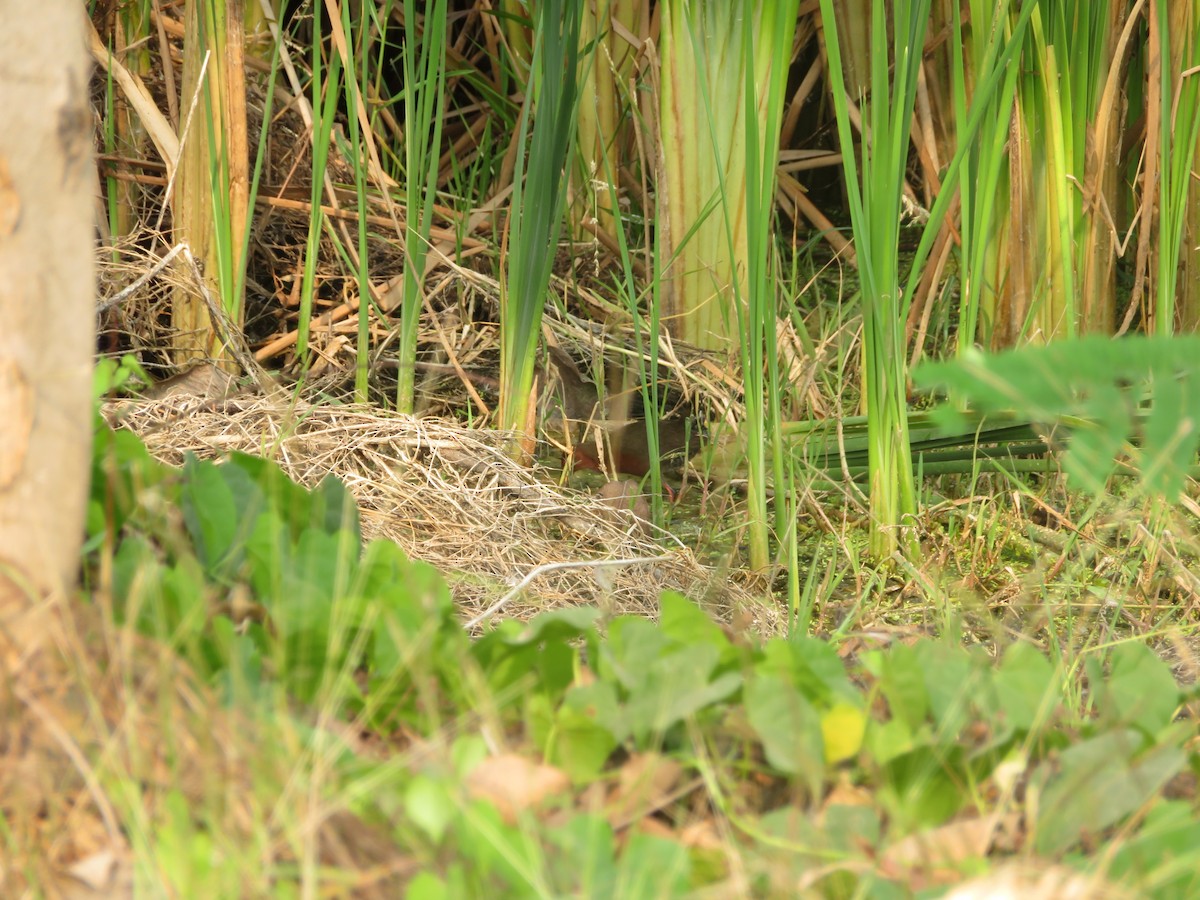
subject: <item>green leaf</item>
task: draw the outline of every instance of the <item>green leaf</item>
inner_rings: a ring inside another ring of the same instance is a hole
[[[586,783],[596,778],[619,745],[614,735],[606,727],[587,715],[568,706],[559,708],[556,718],[554,740],[549,743],[547,763],[561,767],[575,783]]]
[[[263,598],[286,659],[285,673],[290,687],[301,699],[312,700],[328,667],[341,666],[351,632],[361,625],[364,608],[364,599],[347,591],[357,564],[358,546],[351,543],[346,532],[333,535],[310,529],[303,532],[294,548],[285,548],[280,583],[271,596]]]
[[[888,702],[892,716],[904,722],[910,732],[916,730],[927,716],[930,702],[923,671],[917,655],[913,648],[905,644],[896,644],[880,655],[879,677],[881,689]]]
[[[1197,438],[1197,424],[1196,417],[1200,403],[1197,398],[1200,388],[1195,377],[1196,360],[1189,360],[1192,370],[1186,378],[1165,377],[1160,372],[1153,380],[1153,408],[1143,427],[1144,448],[1141,460],[1143,475],[1151,491],[1173,499],[1177,495],[1195,459]]]
[[[802,635],[789,638],[787,643],[790,648],[796,687],[815,703],[832,705],[838,697],[852,703],[860,703],[860,692],[851,682],[846,672],[844,663],[832,643],[812,637]]]
[[[318,632],[327,635],[336,597],[343,595],[356,562],[358,547],[348,547],[341,535],[331,535],[315,530],[305,530],[294,548],[287,552],[279,586],[267,601],[272,620],[282,637]]]
[[[368,596],[373,596],[403,582],[407,575],[410,560],[399,545],[387,540],[377,540],[370,543],[363,552],[358,572],[357,590]]]
[[[469,649],[469,640],[456,623],[452,598],[444,579],[435,568],[423,562],[410,560],[390,541],[376,541],[367,547],[355,593],[361,593],[377,614],[372,631],[372,649],[371,662],[374,679],[385,680],[393,678],[400,671],[423,667],[430,671],[434,668],[429,659],[433,652],[448,665],[457,666]]]
[[[730,641],[715,622],[696,604],[680,593],[672,591],[664,591],[660,597],[660,626],[663,633],[681,644],[692,646],[704,644],[714,646],[724,654],[731,649]]]
[[[555,876],[555,896],[598,898],[619,896],[616,892],[617,866],[615,856],[615,841],[612,826],[601,816],[584,814],[573,816],[563,827],[550,830],[547,836],[558,851],[549,860]]]
[[[327,475],[314,490],[310,490],[295,482],[273,461],[239,452],[232,452],[221,468],[231,480],[241,481],[237,474],[243,474],[287,526],[294,540],[306,529],[314,529],[330,534],[345,530],[352,533],[357,541],[361,542],[357,504],[340,479]]]
[[[1109,860],[1108,873],[1110,879],[1136,889],[1136,896],[1169,898],[1200,896],[1200,867],[1197,863],[1197,850],[1200,846],[1200,824],[1190,803],[1182,801],[1161,802],[1149,810],[1139,828],[1120,843]]]
[[[573,682],[579,654],[574,644],[579,637],[588,635],[598,611],[588,606],[541,613],[525,625],[514,622],[504,622],[471,645],[470,652],[488,678],[489,685],[498,693],[508,690],[530,675],[535,675],[537,689],[555,698]]]
[[[185,460],[181,497],[184,520],[195,547],[197,557],[210,574],[216,575],[230,568],[228,558],[232,552],[240,529],[240,523],[244,522],[248,531],[257,516],[249,517],[252,500],[260,500],[257,489],[247,477],[230,477],[214,464],[190,456]],[[239,493],[235,496],[235,485]]]
[[[709,681],[718,663],[719,651],[711,645],[700,645],[695,647],[683,648],[669,655],[654,659],[646,670],[644,679],[630,689],[625,708],[631,734],[639,743],[654,735],[659,735],[708,706],[733,694],[741,685],[741,676],[736,673],[727,673]]]
[[[1111,660],[1111,673],[1100,695],[1106,700],[1103,707],[1117,723],[1132,725],[1141,728],[1149,735],[1155,735],[1170,723],[1181,700],[1179,688],[1168,666],[1152,649],[1141,642],[1128,642],[1113,649]]]
[[[594,721],[618,743],[622,741],[629,735],[631,727],[617,696],[616,689],[612,684],[604,682],[595,682],[591,684],[572,686],[564,695],[563,707],[584,718]]]
[[[1165,742],[1154,746],[1139,756],[1138,752],[1145,742],[1141,732],[1128,729],[1108,732],[1065,749],[1058,760],[1057,772],[1053,772],[1051,763],[1042,764],[1032,781],[1045,786],[1038,805],[1039,813],[1035,846],[1039,853],[1056,854],[1068,849],[1085,834],[1098,834],[1147,804],[1188,761],[1182,748]]]
[[[825,753],[820,718],[808,700],[788,682],[774,675],[760,675],[746,685],[743,693],[746,712],[750,724],[762,743],[767,761],[775,770],[792,775],[803,774],[811,788],[819,785],[823,776]]]
[[[990,681],[991,672],[981,665],[977,657],[957,644],[923,640],[914,646],[919,666],[923,674],[938,737],[944,744],[953,744],[969,720],[973,699],[982,694]]]
[[[1008,724],[1021,731],[1030,732],[1038,725],[1045,723],[1058,707],[1061,692],[1060,679],[1052,665],[1037,649],[1026,643],[1018,642],[1009,647],[993,680],[1000,708],[1005,714]]]
[[[1149,492],[1169,498],[1176,496],[1194,459],[1200,435],[1200,339],[1193,337],[1132,336],[1116,340],[1103,336],[1091,336],[1076,340],[1058,341],[1046,346],[1031,346],[991,356],[972,351],[952,361],[922,364],[913,373],[914,382],[925,390],[948,390],[968,401],[977,414],[1025,418],[1069,433],[1064,469],[1075,483],[1092,491],[1101,490],[1115,469],[1117,456],[1129,440],[1139,444],[1143,485]],[[953,416],[954,403],[943,408]]]
[[[536,654],[536,669],[538,677],[537,689],[552,697],[559,697],[574,681],[578,658],[578,650],[565,640],[546,641]]]
[[[102,418],[96,424],[94,441],[91,486],[91,501],[98,509],[95,515],[89,514],[89,534],[102,537],[109,528],[113,535],[119,535],[129,519],[141,511],[153,500],[167,499],[167,505],[177,505],[174,497],[162,498],[160,493],[171,493],[169,477],[175,472],[152,458],[137,435],[127,430],[113,431]]]
[[[932,753],[929,747],[920,746],[913,752],[894,758],[882,770],[883,782],[877,795],[897,829],[902,832],[941,825],[961,809],[967,798],[965,790],[967,780],[961,748],[956,747]]]
[[[523,646],[545,641],[558,641],[572,639],[582,636],[593,626],[600,614],[599,610],[592,606],[578,606],[544,612],[539,614],[527,623],[517,634],[505,637],[503,642],[511,646]]]
[[[869,719],[864,739],[864,743],[873,761],[880,766],[896,758],[914,750],[919,746],[928,746],[933,743],[928,726],[923,724],[919,732],[914,732],[903,719],[895,718],[885,723]]]
[[[435,844],[440,843],[449,825],[456,813],[454,800],[443,782],[423,775],[416,775],[412,780],[405,791],[404,801],[406,814]]]
[[[770,638],[762,648],[761,658],[755,667],[756,673],[762,675],[770,675],[787,680],[791,685],[795,682],[793,670],[792,651],[787,641],[781,638]]]
[[[456,829],[459,850],[467,860],[477,883],[490,884],[498,897],[546,897],[543,875],[546,869],[545,852],[538,831],[527,824],[509,825],[490,802],[475,801],[467,805]],[[490,872],[506,880],[510,890],[497,890]],[[465,896],[486,896],[478,891]]]
[[[222,692],[222,700],[227,703],[237,702],[249,705],[253,703],[264,687],[262,653],[262,648],[265,643],[261,638],[263,631],[260,624],[248,628],[236,625],[227,617],[216,617],[212,624],[212,643],[214,650],[209,659],[210,671],[219,672],[218,685]]]
[[[466,778],[481,762],[489,757],[491,753],[488,742],[482,735],[474,734],[465,734],[455,739],[450,751],[450,759],[457,777],[461,780]]]
[[[785,639],[773,638],[764,646],[761,659],[756,666],[756,671],[762,674],[769,674],[786,679],[812,702],[824,706],[832,705],[838,697],[852,703],[859,702],[860,694],[848,678],[844,664],[834,648],[827,642],[803,635]]]
[[[329,475],[320,482],[311,494],[311,509],[307,525],[321,529],[329,533],[348,532],[352,534],[356,542],[362,543],[358,505],[354,498],[341,479]]]
[[[660,898],[681,896],[687,890],[690,871],[690,860],[684,847],[673,841],[636,831],[630,838],[619,860],[615,891],[610,895],[625,900],[656,900]]]
[[[152,602],[142,610],[143,614],[139,627],[148,632],[156,633],[166,641],[175,643],[186,651],[194,648],[194,642],[205,632],[210,610],[204,580],[194,559],[185,558],[176,565],[162,572],[161,595],[157,603]]]
[[[867,805],[849,805],[832,803],[823,809],[822,828],[829,845],[846,854],[857,855],[862,853],[865,847],[873,848],[878,846],[881,836],[881,823],[878,811]]]
[[[250,581],[256,595],[266,602],[275,597],[285,596],[290,589],[288,584],[292,576],[293,560],[295,553],[294,540],[280,514],[272,508],[267,508],[257,516],[243,545],[244,563],[243,576]]]
[[[142,605],[142,594],[156,587],[160,581],[162,568],[151,545],[140,535],[135,534],[120,542],[113,559],[113,598],[118,621],[123,621],[129,607],[136,601],[135,610]]]
[[[451,593],[441,573],[425,562],[410,560],[390,541],[373,541],[366,550],[360,576],[350,594],[363,597],[364,606],[373,613],[370,659],[372,689],[390,684],[397,689],[408,682],[409,673],[458,677],[461,673],[465,659],[471,651],[471,642],[458,623]]]
[[[599,645],[600,650],[597,661],[597,675],[606,680],[614,680],[629,691],[647,682],[651,668],[660,657],[676,649],[671,640],[653,623],[641,617],[620,616],[609,625],[608,638]]]
[[[445,881],[428,871],[418,872],[409,882],[405,890],[405,900],[451,900],[452,896]]]

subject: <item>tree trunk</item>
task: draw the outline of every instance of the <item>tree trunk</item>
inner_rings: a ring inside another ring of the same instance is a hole
[[[94,351],[93,160],[83,5],[76,0],[0,0],[0,109],[5,113],[0,135],[0,323],[0,425],[4,435],[0,447],[0,662],[31,650],[45,596],[60,596],[74,584],[79,563],[90,462],[92,356]]]

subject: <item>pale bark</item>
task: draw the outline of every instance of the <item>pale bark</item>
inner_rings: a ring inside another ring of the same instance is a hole
[[[84,32],[85,10],[78,0],[0,0],[0,114],[0,324],[0,590],[0,659],[15,651],[27,651],[41,597],[60,595],[73,585],[78,569],[90,464],[92,355],[94,351],[93,159]]]

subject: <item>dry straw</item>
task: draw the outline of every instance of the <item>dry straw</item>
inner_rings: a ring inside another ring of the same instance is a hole
[[[213,401],[186,394],[154,401],[118,401],[105,406],[110,422],[137,432],[157,459],[179,466],[188,452],[211,459],[234,450],[269,457],[297,482],[313,487],[330,474],[343,479],[361,510],[364,539],[392,539],[412,557],[429,562],[446,574],[465,620],[471,620],[504,597],[503,616],[524,618],[544,609],[595,603],[608,613],[654,614],[660,592],[675,589],[699,601],[716,617],[728,622],[736,611],[749,612],[761,632],[778,632],[782,623],[745,589],[699,563],[689,549],[677,544],[668,548],[644,535],[636,520],[623,518],[588,493],[556,486],[506,457],[504,434],[468,429],[446,421],[389,414],[365,407],[313,405],[284,396],[238,395]],[[545,567],[517,596],[507,596],[537,568]]]

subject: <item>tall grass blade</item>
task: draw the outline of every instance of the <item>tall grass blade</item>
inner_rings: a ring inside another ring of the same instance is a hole
[[[1002,199],[1008,194],[1006,146],[1016,88],[1017,66],[1009,65],[998,68],[1005,43],[1010,3],[984,1],[971,4],[972,26],[968,33],[969,43],[963,43],[963,22],[959,6],[954,3],[950,34],[952,48],[951,75],[957,146],[967,149],[958,172],[957,186],[961,205],[960,226],[960,259],[961,289],[958,343],[960,352],[972,346],[977,338],[990,342],[993,318],[1007,267],[999,260],[1007,245]],[[988,110],[973,140],[967,139],[968,109],[971,101]],[[979,94],[979,89],[995,71],[1003,73],[996,92],[990,97]],[[984,333],[980,334],[980,310],[988,311]],[[967,97],[970,86],[974,87],[975,95]]]
[[[1200,10],[1195,2],[1171,2],[1156,0],[1153,12],[1161,38],[1160,66],[1159,157],[1160,185],[1158,195],[1157,267],[1154,330],[1157,335],[1174,333],[1177,317],[1193,331],[1200,323],[1200,293],[1188,293],[1189,304],[1177,310],[1176,300],[1179,281],[1181,244],[1190,193],[1197,194],[1193,169],[1200,132]],[[1186,248],[1185,253],[1196,254],[1195,248]]]
[[[1002,347],[1025,341],[1043,342],[1084,332],[1111,333],[1116,320],[1114,210],[1118,208],[1120,146],[1122,139],[1122,94],[1119,82],[1128,38],[1127,3],[1066,0],[1060,3],[1034,3],[1021,8],[1033,8],[1024,42],[1013,128],[1009,216],[1008,285],[990,310],[991,346]]]
[[[362,127],[357,111],[364,87],[370,84],[367,67],[369,55],[365,46],[367,30],[373,27],[373,23],[360,23],[357,29],[353,28],[348,5],[342,6],[342,29],[350,40],[352,52],[351,66],[357,60],[358,72],[349,71],[345,80],[346,107],[352,112],[347,116],[348,144],[345,148],[344,157],[353,161],[354,181],[357,212],[357,264],[355,273],[359,300],[356,342],[355,389],[355,402],[364,403],[368,401],[369,360],[370,356],[369,332],[372,292],[369,274],[369,247],[367,227],[367,137],[361,134]]]
[[[798,6],[793,0],[755,3],[755,19],[742,29],[743,83],[743,122],[745,150],[745,292],[735,279],[735,298],[744,388],[749,481],[747,526],[750,540],[750,564],[760,570],[770,563],[769,525],[777,539],[788,544],[790,557],[795,551],[795,506],[791,474],[783,448],[781,425],[782,386],[778,358],[777,335],[779,305],[773,239],[774,202],[779,151],[779,135]],[[792,598],[799,597],[798,571],[788,565]],[[774,485],[774,516],[767,517],[768,484]],[[734,229],[729,225],[731,209],[724,207],[732,255],[734,251]]]
[[[447,2],[443,0],[423,4],[424,16],[419,27],[416,0],[404,0],[405,24],[403,50],[404,63],[405,159],[405,256],[399,344],[397,409],[410,414],[414,406],[415,367],[420,316],[423,305],[423,285],[436,192],[442,128],[446,74]]]
[[[499,425],[530,437],[531,393],[543,310],[565,209],[568,180],[566,168],[575,137],[580,16],[579,5],[569,0],[548,0],[538,6],[531,78],[518,124],[518,149],[501,286],[501,340]],[[529,450],[527,442],[516,450],[522,455]]]
[[[342,72],[341,57],[335,52],[331,56],[326,77],[322,63],[323,45],[321,15],[313,17],[311,103],[313,127],[312,144],[310,211],[299,300],[296,351],[296,356],[302,367],[307,367],[309,334],[311,325],[319,249],[325,222],[322,207],[322,198],[326,180],[326,172]]]
[[[873,556],[886,557],[902,547],[910,553],[915,551],[915,539],[908,527],[917,509],[907,422],[907,375],[904,328],[909,299],[899,293],[899,233],[903,180],[906,172],[910,126],[930,4],[928,0],[896,5],[890,31],[895,64],[889,87],[888,29],[883,4],[872,4],[871,96],[863,100],[867,132],[861,145],[861,171],[855,156],[837,29],[828,27],[835,19],[831,0],[821,0],[831,80],[862,287],[866,401],[870,446],[869,494],[871,514],[870,543]]]

